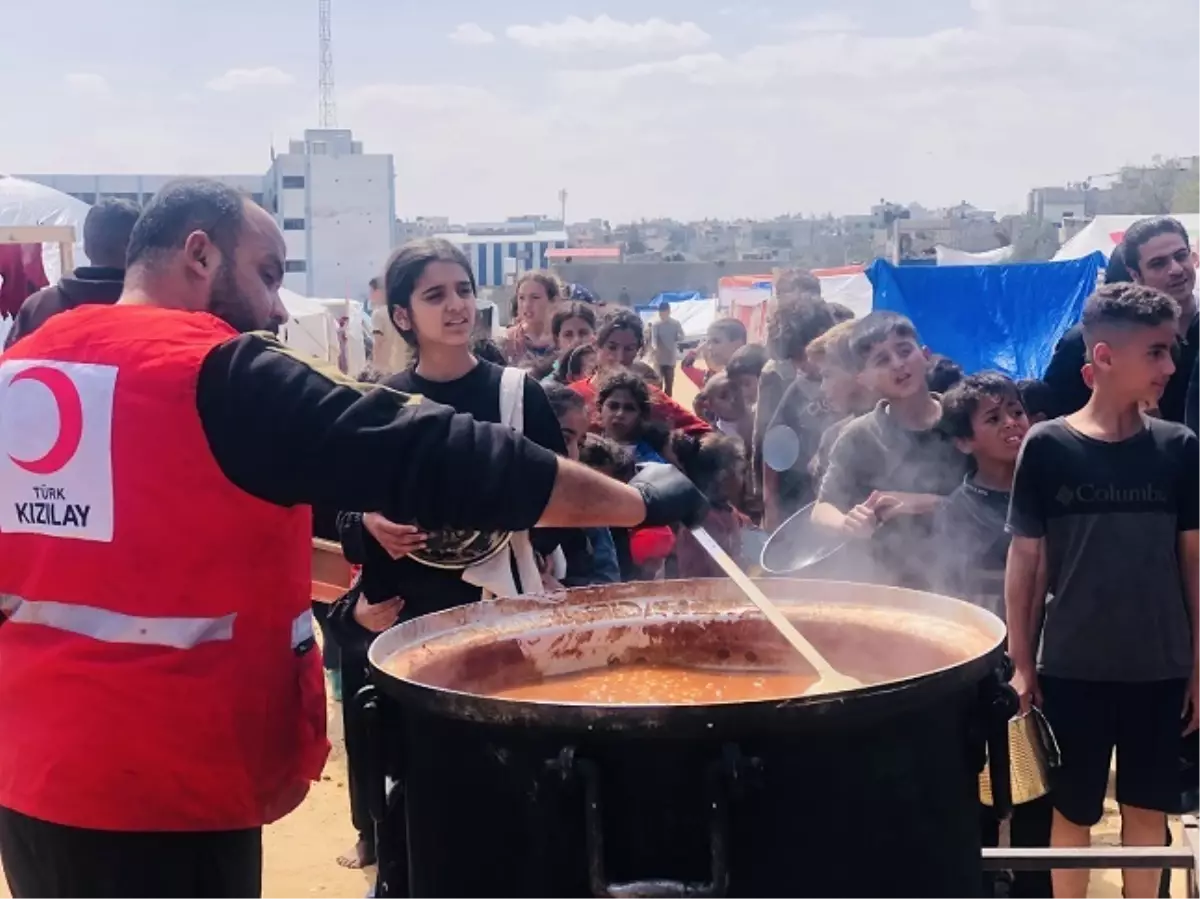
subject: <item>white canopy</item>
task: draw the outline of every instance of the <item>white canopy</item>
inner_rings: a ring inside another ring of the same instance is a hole
[[[362,369],[366,363],[365,343],[361,317],[356,311],[358,304],[351,300],[309,298],[284,288],[280,292],[280,297],[289,314],[289,321],[280,330],[280,339],[292,349],[331,364],[338,365],[340,351],[339,332],[339,320],[347,317],[346,338],[346,371],[352,375]]]
[[[1132,224],[1149,216],[1143,215],[1101,215],[1096,217],[1081,230],[1059,248],[1053,259],[1059,261],[1083,258],[1098,250],[1108,257],[1116,246],[1123,240],[1125,233]],[[1200,213],[1172,215],[1188,230],[1191,245],[1194,249],[1200,241]]]
[[[709,325],[716,319],[718,302],[714,297],[671,303],[671,316],[683,326],[685,339],[691,340],[705,337]],[[643,322],[652,323],[658,320],[658,312],[656,308],[643,307],[638,310]]]
[[[76,266],[89,264],[82,245],[84,219],[91,207],[85,203],[57,190],[22,179],[0,174],[0,226],[72,226],[75,230],[74,260]],[[57,244],[42,244],[43,269],[50,284],[57,283],[62,274],[59,248]]]
[[[936,262],[938,266],[975,265],[990,265],[1010,262],[1015,248],[1011,245],[991,250],[979,252],[969,252],[939,245],[935,245]]]

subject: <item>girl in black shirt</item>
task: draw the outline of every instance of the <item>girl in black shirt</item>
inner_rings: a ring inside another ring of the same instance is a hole
[[[415,366],[386,380],[382,386],[417,394],[483,421],[500,422],[502,367],[479,359],[472,353],[476,284],[468,259],[457,247],[444,240],[421,240],[400,247],[389,262],[384,280],[391,320],[415,352]],[[362,588],[369,602],[377,602],[399,595],[404,602],[401,620],[480,600],[482,590],[462,579],[462,568],[450,545],[465,535],[431,535],[426,545],[415,545],[412,551],[429,560],[436,549],[439,568],[384,547],[367,520]],[[559,424],[539,384],[525,377],[522,396],[524,433],[533,441],[561,455],[566,452]],[[537,531],[532,537],[536,552],[547,557],[559,543],[555,531]],[[498,478],[507,476],[500,464],[491,471]],[[522,591],[540,590],[540,584],[522,585]],[[530,505],[544,501],[544,497],[530,496]],[[437,522],[421,523],[436,528]]]

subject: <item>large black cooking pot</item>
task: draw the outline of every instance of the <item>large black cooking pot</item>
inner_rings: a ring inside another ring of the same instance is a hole
[[[525,598],[465,606],[406,622],[381,635],[370,648],[372,676],[380,696],[369,702],[393,736],[383,766],[402,782],[412,896],[967,896],[981,893],[978,774],[989,745],[1001,806],[1008,781],[1006,722],[1013,709],[1001,669],[1004,627],[995,616],[963,602],[918,591],[835,582],[771,579],[759,583],[835,666],[874,684],[847,693],[705,705],[609,706],[501,699],[489,693],[549,675],[633,663],[776,669],[804,664],[728,581],[706,580],[641,583],[567,591],[554,602]],[[402,854],[403,828],[383,827],[381,858]]]

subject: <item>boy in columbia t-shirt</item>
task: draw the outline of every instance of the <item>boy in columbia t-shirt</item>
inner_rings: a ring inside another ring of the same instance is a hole
[[[1121,809],[1123,845],[1162,846],[1166,834],[1165,813],[1178,810],[1181,735],[1197,729],[1197,634],[1200,504],[1200,455],[1196,435],[1182,425],[1146,417],[1141,408],[1155,406],[1172,374],[1178,305],[1167,295],[1139,284],[1119,283],[1101,286],[1085,303],[1082,325],[1088,355],[1084,375],[1094,385],[1090,400],[1080,411],[1037,425],[1029,432],[1017,463],[1008,523],[1011,535],[1005,590],[1010,652],[1023,709],[1039,703],[1056,735],[1062,763],[1053,773],[1052,847],[1089,846],[1091,827],[1101,819],[1113,748],[1117,753],[1116,798]],[[1085,896],[1088,884],[1087,869],[1052,871],[1055,897]],[[1158,870],[1125,870],[1126,896],[1156,896]]]

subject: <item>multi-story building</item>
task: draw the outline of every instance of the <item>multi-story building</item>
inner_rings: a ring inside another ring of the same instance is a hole
[[[266,175],[209,175],[242,191],[274,215],[283,233],[287,251],[284,286],[307,296],[365,298],[369,279],[381,273],[395,238],[395,168],[391,154],[366,154],[348,129],[305,130],[303,139],[290,141],[287,152],[274,155]],[[120,197],[143,205],[159,188],[179,175],[24,175],[18,176],[60,190],[90,204],[104,197]]]
[[[381,273],[393,244],[395,213],[395,169],[391,154],[364,154],[361,142],[353,140],[349,129],[306,130],[303,140],[291,140],[287,153],[277,154],[264,179],[264,206],[275,215],[283,231],[287,252],[285,286],[311,297],[365,297],[369,279]]]
[[[547,254],[549,250],[566,248],[568,242],[567,233],[561,222],[547,221],[510,220],[502,223],[484,223],[468,224],[464,231],[447,232],[437,235],[461,247],[472,262],[478,284],[482,287],[497,287],[512,283],[521,272],[546,268],[548,264]]]
[[[1066,219],[1085,220],[1087,216],[1088,192],[1084,186],[1077,187],[1050,187],[1034,188],[1029,192],[1027,214],[1036,218],[1040,221],[1058,226]]]

